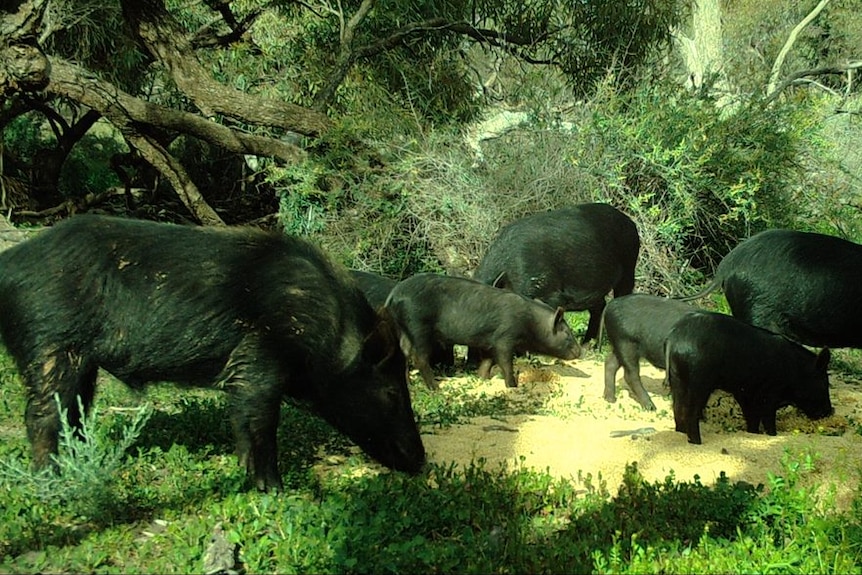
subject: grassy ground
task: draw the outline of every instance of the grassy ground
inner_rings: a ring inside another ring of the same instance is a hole
[[[373,573],[704,572],[858,573],[862,564],[862,526],[858,504],[846,515],[816,511],[830,506],[799,486],[799,478],[813,470],[811,461],[786,460],[783,474],[775,476],[766,487],[724,481],[708,487],[696,482],[647,482],[630,466],[618,494],[612,497],[600,482],[579,487],[531,469],[493,468],[480,459],[465,467],[433,465],[417,478],[386,471],[373,463],[331,428],[295,405],[284,405],[279,441],[286,492],[279,496],[246,490],[244,472],[235,461],[225,399],[216,392],[180,390],[168,384],[153,386],[140,396],[107,377],[101,386],[87,444],[77,449],[61,477],[37,477],[25,471],[29,458],[23,424],[24,390],[6,355],[0,359],[0,572],[230,572]],[[472,396],[455,387],[431,394],[417,381],[412,385],[415,406],[422,428],[441,427],[479,415],[534,412],[543,406]],[[112,452],[137,421],[145,423],[125,455]]]

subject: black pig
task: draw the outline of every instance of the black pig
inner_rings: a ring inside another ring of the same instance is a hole
[[[398,281],[375,273],[351,269],[351,273],[371,305],[376,309],[384,305],[392,289],[397,285]],[[431,355],[430,361],[431,365],[443,368],[450,368],[455,366],[455,356],[453,346],[435,342]]]
[[[689,443],[701,444],[699,417],[713,392],[719,388],[732,394],[742,410],[748,432],[759,433],[762,424],[767,434],[776,435],[776,410],[786,405],[795,405],[813,420],[832,414],[827,371],[830,353],[827,347],[818,355],[780,335],[749,325],[725,314],[699,311],[682,316],[670,331],[666,344],[667,376],[671,390],[676,430],[687,434]]]
[[[88,409],[94,398],[97,368],[103,368],[134,389],[161,380],[223,388],[232,396],[232,421],[240,460],[259,489],[281,489],[276,439],[282,397],[301,399],[380,462],[395,469],[416,472],[424,466],[425,454],[411,406],[403,359],[392,320],[373,311],[346,270],[331,263],[319,249],[299,239],[248,228],[198,228],[98,216],[75,216],[0,254],[0,334],[19,368],[28,391],[26,423],[36,468],[45,466],[56,451],[60,421],[53,394],[57,393],[74,426],[81,424],[76,395]]]
[[[804,345],[837,348],[845,347],[862,348],[862,245],[829,235],[780,229],[775,229],[758,233],[735,247],[719,264],[712,282],[702,292],[680,299],[686,301],[700,298],[722,286],[734,317],[751,324],[786,336]]]
[[[565,359],[573,359],[580,356],[580,348],[564,317],[564,309],[554,309],[538,301],[531,300],[512,292],[497,289],[469,279],[423,272],[401,282],[391,292],[386,306],[392,313],[400,329],[402,349],[408,357],[412,356],[427,386],[432,389],[437,388],[429,362],[429,356],[434,342],[467,345],[482,351],[483,357],[479,375],[489,378],[492,362],[500,366],[507,387],[517,387],[517,381],[513,366],[513,354],[529,351]]]
[[[589,310],[589,323],[581,343],[586,343],[597,336],[606,294],[613,290],[614,298],[631,293],[635,282],[635,268],[640,248],[640,240],[636,225],[629,217],[610,205],[602,203],[588,203],[526,216],[505,226],[494,239],[474,274],[474,279],[486,284],[510,289],[529,298],[538,299],[553,307],[560,307],[570,311]]]
[[[676,321],[687,314],[698,309],[680,301],[647,294],[630,294],[622,297],[616,297],[607,304],[603,316],[604,329],[612,348],[606,357],[604,365],[605,373],[604,399],[611,403],[616,401],[615,381],[618,370],[622,366],[624,370],[624,379],[636,399],[644,409],[655,410],[656,408],[640,379],[640,358],[644,358],[657,368],[665,369],[665,354],[664,345],[668,334]]]

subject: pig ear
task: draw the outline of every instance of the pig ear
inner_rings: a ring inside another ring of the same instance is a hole
[[[831,353],[829,348],[823,348],[817,357],[816,362],[816,368],[824,370],[826,369],[829,363],[831,357]]]

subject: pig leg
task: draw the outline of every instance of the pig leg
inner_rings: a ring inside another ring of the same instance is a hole
[[[491,375],[491,371],[494,364],[494,360],[490,357],[482,357],[482,358],[477,369],[477,374],[480,378],[485,379],[490,379]]]
[[[487,350],[478,348],[470,348],[474,355],[474,358],[477,363],[477,375],[483,379],[491,379],[491,372],[495,364],[495,361],[492,355]]]
[[[639,376],[639,365],[636,364],[630,369],[624,366],[624,377],[629,387],[639,404],[646,410],[651,411],[655,411],[656,407],[645,389]]]
[[[764,413],[763,409],[753,401],[741,400],[737,399],[746,422],[746,428],[749,433],[759,434],[761,421],[763,422],[767,434],[772,435],[777,435],[775,412],[772,413],[771,422],[768,414]]]
[[[400,345],[404,355],[414,363],[427,387],[432,390],[437,390],[439,386],[435,381],[433,371],[431,367],[431,357],[434,347],[434,342],[429,339],[419,336],[415,336],[411,339],[402,331],[400,338]],[[409,366],[407,370],[406,378],[409,382]]]
[[[709,393],[701,393],[688,390],[685,412],[685,425],[689,443],[696,444],[702,444],[702,440],[700,432],[700,419],[695,415],[702,413],[709,399]]]
[[[506,348],[496,348],[493,350],[494,360],[500,368],[502,370],[505,383],[507,387],[513,388],[518,386],[517,374],[515,372],[513,364],[514,350]]]
[[[619,360],[612,349],[605,358],[604,367],[604,373],[605,383],[603,396],[606,401],[612,403],[616,401],[616,384],[615,386],[616,375],[621,365]]]
[[[686,432],[686,408],[688,401],[688,383],[678,372],[677,364],[671,362],[668,356],[668,368],[665,375],[665,380],[671,390],[672,398],[672,406],[674,414],[675,428],[676,432]]]
[[[426,353],[414,353],[414,360],[424,382],[427,387],[431,390],[435,390],[439,389],[439,385],[435,380],[434,374],[430,364],[430,356]]]
[[[418,337],[413,342],[413,359],[416,366],[419,370],[422,378],[426,386],[431,390],[437,390],[439,387],[435,380],[433,370],[431,366],[431,359],[435,344],[434,340],[428,338]]]
[[[51,463],[51,458],[57,451],[61,426],[60,413],[54,394],[59,395],[60,409],[65,410],[70,425],[80,437],[82,419],[91,406],[94,397],[97,368],[85,366],[81,357],[70,352],[60,351],[35,358],[27,363],[29,367],[23,376],[28,392],[25,420],[28,436],[31,446],[34,469],[42,469]],[[78,398],[79,396],[85,413],[79,409]]]
[[[674,394],[672,397],[672,403],[674,415],[675,427],[675,431],[680,432],[685,432],[687,423],[686,408],[687,397],[682,394]]]
[[[768,410],[767,412],[761,414],[761,418],[765,430],[768,435],[773,436],[777,435],[776,411],[772,410]]]
[[[281,491],[283,487],[277,464],[277,432],[284,381],[277,362],[263,349],[256,334],[247,335],[232,353],[219,379],[220,383],[231,396],[231,422],[236,440],[236,450],[240,464],[245,466],[250,477],[260,491]]]
[[[636,346],[626,341],[619,343],[619,349],[615,350],[619,355],[619,362],[623,367],[625,380],[634,397],[645,410],[651,411],[655,411],[656,407],[644,387],[640,378],[640,358]]]

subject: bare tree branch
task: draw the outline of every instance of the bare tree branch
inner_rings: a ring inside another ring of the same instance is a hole
[[[237,21],[230,10],[228,5],[224,3],[219,5],[220,11],[222,18],[228,25],[231,30],[228,34],[220,35],[215,32],[212,24],[203,27],[196,32],[190,42],[193,49],[226,46],[243,38],[256,20],[262,13],[261,9],[255,10],[245,16],[241,21]]]
[[[124,135],[130,145],[134,146],[149,163],[168,179],[182,201],[203,225],[225,225],[224,221],[206,201],[186,171],[184,166],[153,138],[140,134],[133,130],[125,129]]]
[[[401,27],[385,38],[363,47],[357,51],[357,58],[367,58],[398,46],[409,36],[430,30],[447,31],[467,36],[477,41],[499,47],[503,47],[507,44],[512,46],[527,47],[543,41],[561,30],[556,30],[548,32],[536,38],[528,38],[491,29],[477,28],[464,21],[450,21],[444,18],[434,18],[423,21],[411,23]]]
[[[774,62],[766,92],[768,98],[771,102],[771,95],[775,92],[782,65],[786,57],[802,30],[812,21],[817,17],[831,0],[821,0],[808,15],[794,27]]]
[[[37,33],[48,4],[48,0],[27,0],[18,5],[16,12],[12,13],[4,10],[0,19],[0,38],[11,38],[17,40],[26,37],[35,37]]]
[[[47,85],[51,69],[49,60],[31,37],[20,39],[18,43],[4,46],[0,46],[0,96],[17,93],[39,91]]]
[[[373,4],[373,0],[365,0],[357,13],[345,27],[342,36],[341,50],[335,68],[328,78],[325,85],[315,96],[313,108],[322,111],[330,101],[355,62],[364,58],[369,58],[400,46],[410,37],[430,31],[448,32],[467,36],[479,42],[503,49],[532,64],[549,64],[554,61],[550,59],[536,59],[527,54],[517,52],[517,47],[528,47],[543,41],[562,30],[549,31],[536,38],[528,38],[491,29],[477,28],[464,21],[454,22],[444,18],[433,18],[422,21],[409,23],[392,32],[389,36],[353,50],[350,45],[353,40],[354,31],[364,16],[363,7]]]
[[[9,94],[42,90],[47,83],[50,72],[50,63],[36,41],[36,37],[49,0],[27,0],[19,4],[17,12],[0,12],[0,39],[4,40],[0,45],[0,98]]]
[[[346,76],[356,59],[356,55],[352,47],[356,29],[374,5],[374,0],[362,0],[360,7],[354,15],[345,24],[343,13],[339,14],[339,18],[342,23],[340,38],[340,48],[334,71],[329,76],[325,85],[314,97],[313,108],[318,111],[322,112],[330,101]]]
[[[862,62],[854,62],[849,64],[811,69],[798,71],[791,74],[778,85],[764,98],[763,105],[767,105],[779,97],[782,91],[791,85],[798,82],[802,78],[825,75],[843,75],[848,71],[862,68]]]
[[[277,158],[289,164],[301,162],[305,157],[305,152],[296,146],[280,140],[241,132],[208,120],[194,114],[178,111],[141,100],[121,90],[109,82],[97,78],[84,69],[63,60],[51,58],[53,72],[47,91],[68,97],[90,108],[98,111],[110,121],[119,127],[132,123],[139,123],[188,134],[233,152]]]
[[[217,224],[223,221],[206,202],[181,164],[161,145],[152,137],[144,134],[141,127],[150,126],[186,133],[205,140],[234,152],[275,157],[288,162],[298,161],[305,154],[294,146],[278,140],[246,134],[215,123],[190,113],[181,112],[146,102],[127,94],[110,83],[95,77],[73,64],[53,58],[51,80],[47,87],[49,93],[66,96],[100,113],[119,129],[131,146],[139,150],[144,158],[166,177],[186,205],[202,223]]]

